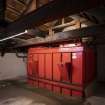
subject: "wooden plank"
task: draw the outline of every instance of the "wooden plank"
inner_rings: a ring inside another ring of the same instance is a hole
[[[43,24],[50,21],[54,21],[53,20],[65,17],[69,15],[75,14],[89,9],[94,8],[101,5],[105,3],[105,0],[55,0],[51,2],[34,11],[19,19],[13,23],[8,26],[6,30],[7,30],[8,34],[8,36],[12,34],[21,32],[25,30],[26,29],[32,28]]]
[[[105,24],[100,24],[102,25],[97,25],[84,28],[73,30],[65,32],[61,32],[54,34],[56,35],[50,36],[49,36],[45,38],[42,40],[37,40],[39,41],[36,40],[30,43],[28,40],[27,42],[20,45],[15,46],[18,47],[28,47],[36,45],[53,44],[51,43],[60,43],[64,41],[69,41],[73,39],[76,39],[84,37],[94,37],[96,39],[105,39]]]

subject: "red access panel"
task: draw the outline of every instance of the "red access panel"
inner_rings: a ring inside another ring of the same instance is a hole
[[[46,73],[45,78],[51,80],[52,80],[53,77],[51,76],[53,75],[52,72],[52,65],[53,67],[52,62],[52,54],[51,53],[49,54],[45,54],[45,75]]]
[[[82,85],[83,85],[83,69],[84,71],[83,66],[83,52],[74,52],[76,53],[72,53],[72,83],[79,85],[77,84]],[[72,95],[80,95],[80,97],[82,93],[81,92],[73,91],[72,90]]]
[[[44,78],[45,76],[45,55],[43,54],[38,54],[38,68],[39,74],[39,78]]]
[[[61,53],[57,52],[58,53],[53,53],[53,81],[59,81],[60,83],[61,79],[61,74],[59,69],[59,65],[61,62]],[[59,85],[57,86],[54,85],[53,87],[53,91],[57,93],[61,93],[61,87]]]
[[[45,56],[45,79],[50,80],[48,81],[52,80],[53,76],[52,78],[53,74],[52,73],[52,54],[50,53],[44,54]],[[52,90],[52,84],[45,84],[46,89],[51,90]]]
[[[60,69],[61,73],[61,78],[63,82],[65,82],[70,83],[71,81],[71,66],[70,68],[71,64],[71,53],[62,53],[62,64],[60,64],[64,67]],[[72,95],[71,94],[71,89],[68,89],[62,88],[62,94]],[[68,66],[69,64],[69,68]],[[68,65],[67,66],[67,64],[68,64]]]
[[[56,81],[61,81],[61,76],[59,68],[59,64],[61,63],[61,53],[54,53],[53,56],[53,80]]]
[[[38,69],[38,54],[33,54],[32,65],[32,72],[33,78],[38,77],[39,74],[37,73],[39,72]]]

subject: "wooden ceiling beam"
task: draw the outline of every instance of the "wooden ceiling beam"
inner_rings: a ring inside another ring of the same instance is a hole
[[[0,0],[0,20],[4,20],[6,7],[6,0]]]
[[[36,4],[37,2],[37,8],[38,8],[48,3],[50,1],[48,0],[37,0]]]
[[[97,25],[84,28],[73,30],[65,32],[54,33],[56,34],[52,36],[49,36],[40,41],[39,39],[38,41],[36,40],[30,43],[31,42],[27,40],[26,42],[21,44],[22,45],[17,45],[14,47],[28,47],[36,45],[41,45],[50,44],[54,43],[52,44],[57,43],[66,42],[70,41],[74,39],[77,39],[85,37],[92,37],[96,40],[100,39],[104,39],[105,41],[105,24],[100,24],[102,25]]]
[[[28,13],[29,13],[35,10],[36,8],[36,1],[38,0],[30,0],[28,4],[27,4],[25,9],[22,14],[21,17],[27,14]]]
[[[43,24],[47,22],[53,21],[53,20],[62,18],[67,16],[70,15],[85,11],[86,10],[97,7],[104,4],[105,2],[105,0],[55,0],[51,2],[34,11],[19,19],[8,26],[6,30],[8,34],[8,36],[24,31],[26,29],[32,28]]]

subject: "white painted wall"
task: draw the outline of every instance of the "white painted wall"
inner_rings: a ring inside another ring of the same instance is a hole
[[[24,62],[22,58],[20,58],[16,57],[16,54],[14,53],[6,53],[4,57],[1,57],[0,55],[0,80],[9,79],[15,78],[23,76],[26,76],[26,72],[27,68],[26,69],[27,65],[26,67],[26,62]]]

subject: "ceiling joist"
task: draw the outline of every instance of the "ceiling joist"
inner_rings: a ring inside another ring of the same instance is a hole
[[[19,44],[14,47],[28,47],[36,45],[39,45],[44,44],[42,45],[46,44],[57,43],[59,42],[60,44],[62,41],[66,41],[66,42],[71,40],[76,39],[88,37],[92,37],[97,40],[98,39],[103,39],[104,38],[105,40],[105,24],[100,24],[102,25],[97,25],[83,28],[69,31],[65,32],[61,32],[57,33],[52,36],[49,36],[43,39],[39,40],[34,40],[35,38],[31,42],[27,40],[24,44],[23,42],[20,46]]]
[[[34,11],[19,19],[8,26],[6,30],[7,30],[8,34],[8,35],[15,34],[15,33],[24,31],[26,29],[33,28],[33,27],[41,25],[47,22],[52,21],[56,19],[57,19],[70,15],[85,11],[86,10],[97,7],[98,6],[103,5],[105,2],[105,0],[55,0],[51,2]]]

